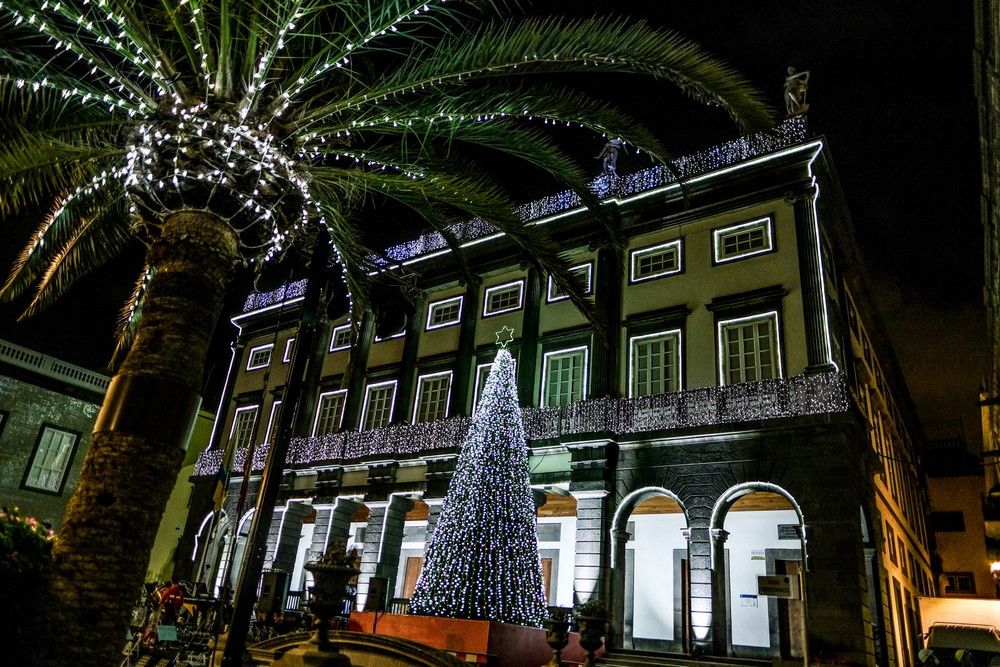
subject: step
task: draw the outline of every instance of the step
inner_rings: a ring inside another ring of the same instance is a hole
[[[596,662],[609,667],[737,667],[741,666],[750,667],[771,667],[772,662],[768,660],[749,659],[715,656],[705,656],[698,658],[686,654],[624,649],[612,649]]]

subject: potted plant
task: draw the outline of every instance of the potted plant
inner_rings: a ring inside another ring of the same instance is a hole
[[[603,638],[606,632],[608,619],[608,610],[601,600],[595,596],[575,607],[574,617],[580,636],[580,645],[587,653],[587,659],[583,667],[594,667],[595,653],[603,644]]]

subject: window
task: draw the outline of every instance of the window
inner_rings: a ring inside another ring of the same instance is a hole
[[[49,426],[42,426],[33,456],[22,486],[28,488],[57,494],[61,493],[78,438],[77,433],[64,430]]]
[[[352,339],[352,332],[350,324],[345,324],[333,328],[331,337],[330,352],[342,350],[350,348]]]
[[[894,531],[888,521],[886,519],[885,526],[885,533],[884,537],[890,560],[893,564],[898,564],[898,559],[896,549],[895,535]]]
[[[295,338],[289,338],[286,342],[284,350],[283,358],[282,363],[288,363],[291,361],[294,345]]]
[[[460,323],[464,296],[460,296],[432,303],[431,303],[428,309],[428,315],[425,329],[430,330],[455,325]]]
[[[340,428],[342,420],[346,396],[346,389],[321,393],[317,405],[316,414],[312,431],[312,436],[321,436],[334,432]]]
[[[714,262],[720,263],[769,252],[773,250],[771,226],[771,218],[767,217],[719,229],[713,230],[713,240]]]
[[[473,413],[475,412],[483,395],[490,371],[492,367],[492,363],[485,363],[483,364],[478,364],[476,368],[476,380],[474,392]],[[516,383],[517,361],[515,358],[512,368]]]
[[[254,370],[267,367],[270,363],[273,344],[267,344],[254,347],[249,352],[246,370]]]
[[[265,442],[271,443],[276,434],[278,410],[282,402],[281,400],[275,400],[272,404],[266,429],[265,436]]]
[[[630,276],[631,282],[638,282],[678,273],[682,271],[682,242],[680,238],[669,242],[650,247],[632,251],[630,255]]]
[[[244,447],[249,445],[252,439],[258,410],[258,405],[237,408],[232,426],[230,440],[238,447]]]
[[[937,532],[964,532],[965,528],[964,515],[962,511],[936,511],[931,513],[930,519],[932,531]]]
[[[944,593],[955,595],[975,595],[975,582],[973,573],[969,572],[945,572],[944,575],[946,583]]]
[[[582,294],[588,294],[592,292],[592,262],[580,265],[569,268],[572,279],[578,282],[582,289]],[[546,302],[550,303],[568,299],[569,295],[558,286],[551,275],[548,277],[547,294]]]
[[[391,380],[367,386],[362,418],[363,429],[369,429],[383,427],[391,421],[397,381]]]
[[[483,315],[484,317],[521,309],[524,284],[523,279],[513,282],[487,288],[485,294]]]
[[[776,378],[780,377],[780,358],[777,319],[777,312],[771,312],[766,314],[730,320],[723,320],[718,323],[719,339],[720,384],[731,384]]]
[[[543,362],[543,384],[542,407],[557,407],[581,400],[586,396],[588,350],[586,346],[546,353]]]
[[[630,396],[634,397],[678,391],[681,385],[680,345],[681,339],[681,330],[669,331],[633,337],[630,340]]]
[[[448,409],[453,371],[445,371],[419,377],[417,384],[417,400],[414,406],[413,421],[415,423],[431,421],[446,418]]]

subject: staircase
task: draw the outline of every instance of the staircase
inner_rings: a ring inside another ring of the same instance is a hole
[[[687,654],[654,652],[638,650],[622,649],[610,649],[603,657],[597,660],[597,664],[608,667],[772,667],[772,662],[768,660],[748,659],[714,656],[705,656],[697,658]]]

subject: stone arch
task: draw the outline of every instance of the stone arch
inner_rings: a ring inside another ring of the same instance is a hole
[[[224,509],[209,511],[200,524],[194,538],[194,543],[191,555],[191,560],[194,564],[193,576],[196,581],[205,583],[210,586],[229,545],[230,520],[228,515]]]
[[[619,502],[612,518],[610,531],[611,581],[610,609],[613,627],[620,628],[616,643],[629,648],[645,648],[653,650],[688,651],[690,644],[690,546],[689,542],[690,518],[687,506],[676,493],[660,486],[646,486],[630,492]],[[657,522],[646,524],[645,537],[637,522],[633,536],[627,529],[635,511],[643,502],[659,498],[667,499],[679,506],[684,526],[676,526],[676,513],[673,527],[681,529],[668,538],[671,532],[659,533],[653,539],[650,530],[662,531],[665,527],[652,528],[667,518],[663,515],[643,517]],[[636,583],[641,579],[654,590],[673,591],[666,596],[658,595],[656,603],[651,604]],[[661,566],[657,568],[658,576],[654,576],[649,568],[651,551],[656,551]],[[665,573],[664,580],[657,579]],[[632,549],[627,548],[631,539]],[[664,558],[668,564],[663,566]]]
[[[784,654],[785,648],[777,624],[779,598],[765,597],[767,606],[761,610],[766,615],[759,630],[747,630],[748,626],[735,618],[737,611],[745,615],[749,610],[729,608],[737,603],[729,598],[729,585],[733,575],[745,579],[753,574],[753,569],[747,572],[744,565],[742,576],[735,570],[730,573],[730,564],[727,560],[727,540],[731,534],[725,529],[726,520],[734,506],[744,497],[757,493],[778,495],[788,506],[773,509],[791,510],[795,515],[798,550],[788,552],[776,546],[757,547],[756,560],[767,562],[766,571],[757,574],[770,574],[781,573],[782,563],[800,562],[801,574],[798,579],[801,583],[801,618],[801,626],[806,628],[806,579],[804,575],[808,568],[808,558],[805,517],[800,505],[792,493],[777,484],[763,481],[749,481],[733,485],[720,494],[713,507],[710,520],[712,579],[712,619],[713,651],[714,655],[732,655],[763,658],[767,655],[741,655],[738,645],[749,643],[750,647],[743,646],[742,650],[766,651],[773,658]],[[808,660],[808,647],[803,634],[800,649]],[[760,632],[771,636],[763,645],[754,643],[761,640]],[[750,641],[738,641],[737,634],[752,633],[746,638]],[[742,633],[738,633],[737,627],[744,627]],[[734,535],[747,535],[739,531]]]

